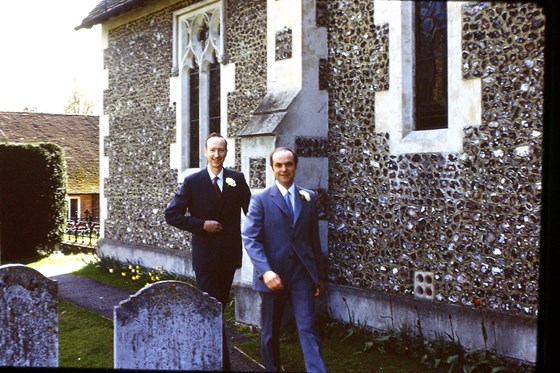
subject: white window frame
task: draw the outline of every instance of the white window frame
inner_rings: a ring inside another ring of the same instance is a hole
[[[394,155],[412,153],[441,152],[463,152],[464,127],[481,125],[481,82],[479,78],[466,80],[462,79],[462,6],[465,2],[447,2],[448,30],[448,128],[442,129],[415,131],[414,120],[414,62],[415,58],[414,47],[414,2],[398,2],[386,0],[375,0],[375,25],[389,24],[389,90],[375,93],[376,133],[389,133],[390,152]]]
[[[81,218],[81,198],[79,197],[68,197],[67,200],[67,219],[70,221],[72,219],[71,214],[71,205],[73,200],[77,201],[77,215],[76,217],[79,221]]]

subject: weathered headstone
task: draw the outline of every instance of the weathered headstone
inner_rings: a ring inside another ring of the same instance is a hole
[[[59,350],[58,331],[58,287],[56,282],[49,279],[34,269],[20,264],[9,264],[0,266],[0,366],[19,367],[58,367]]]
[[[222,307],[218,301],[195,287],[181,281],[161,281],[145,287],[114,308],[114,369],[196,370],[222,371]]]

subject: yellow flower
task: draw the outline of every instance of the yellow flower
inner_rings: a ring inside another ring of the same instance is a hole
[[[113,273],[114,271],[111,267],[109,270],[109,273]]]
[[[121,274],[123,277],[127,275],[126,274],[125,272],[121,272]]]

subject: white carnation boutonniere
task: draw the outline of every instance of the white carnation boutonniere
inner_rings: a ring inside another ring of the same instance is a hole
[[[300,190],[299,192],[300,196],[303,200],[305,200],[309,202],[311,200],[310,196],[308,192],[304,190]]]
[[[231,187],[235,187],[236,185],[236,184],[235,180],[229,177],[225,179],[226,184]]]

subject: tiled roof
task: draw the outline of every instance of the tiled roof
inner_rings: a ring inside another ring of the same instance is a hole
[[[53,114],[30,112],[0,112],[0,142],[15,142],[19,143],[46,142],[55,143],[64,149],[67,164],[68,180],[68,194],[82,194],[99,193],[99,117],[88,115]]]
[[[134,8],[150,0],[101,0],[90,12],[75,29],[76,30],[84,28],[90,28],[95,25],[103,23],[110,18],[117,16]]]

